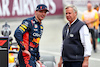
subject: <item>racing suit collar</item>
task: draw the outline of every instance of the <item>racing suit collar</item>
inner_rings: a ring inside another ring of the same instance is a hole
[[[34,19],[36,23],[37,22],[40,26],[41,24],[42,23],[38,21],[34,15]]]

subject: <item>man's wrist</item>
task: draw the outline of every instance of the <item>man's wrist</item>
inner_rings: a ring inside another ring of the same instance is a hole
[[[41,58],[39,57],[38,56],[36,60],[39,60]]]
[[[89,55],[88,57],[84,57],[84,61],[88,61],[89,59]]]

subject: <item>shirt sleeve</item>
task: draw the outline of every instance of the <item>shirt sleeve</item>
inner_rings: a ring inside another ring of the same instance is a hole
[[[89,31],[86,25],[83,25],[79,32],[80,34],[80,36],[81,42],[84,48],[84,57],[91,56],[92,46],[91,44]]]
[[[63,44],[63,43],[62,41],[61,47],[60,56],[62,56]]]
[[[96,19],[98,20],[94,22],[94,25],[97,30],[99,26],[99,17],[97,12],[95,12],[95,19]]]

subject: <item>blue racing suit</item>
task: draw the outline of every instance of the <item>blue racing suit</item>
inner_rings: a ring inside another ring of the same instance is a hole
[[[21,25],[19,26],[18,27],[15,31],[14,36],[17,42],[20,47],[20,52],[19,50],[18,58],[20,66],[21,67],[36,67],[36,60],[39,60],[40,55],[39,52],[39,42],[43,31],[43,27],[40,21],[39,23],[36,18],[35,19],[35,15],[34,17],[28,18],[24,20],[23,21]],[[31,58],[29,58],[29,56],[21,51],[23,50],[28,50],[31,54]]]

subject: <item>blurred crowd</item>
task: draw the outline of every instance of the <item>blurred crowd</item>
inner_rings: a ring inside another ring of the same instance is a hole
[[[100,2],[99,5],[95,5],[94,8],[97,12],[99,17],[98,19],[99,21],[98,20],[99,24],[99,29],[98,30],[99,34],[98,41],[100,44]]]
[[[100,2],[98,6],[96,3],[93,7],[92,5],[89,1],[87,4],[87,10],[83,12],[82,17],[82,21],[85,22],[89,30],[91,37],[91,42],[93,45],[94,52],[97,52],[97,43],[100,43]]]

